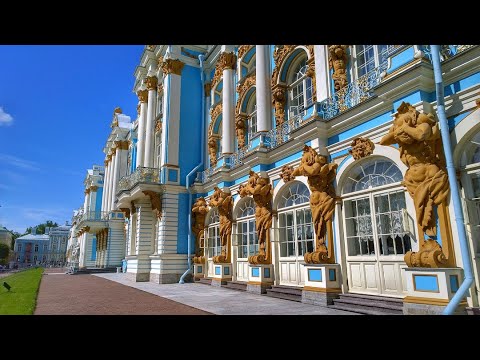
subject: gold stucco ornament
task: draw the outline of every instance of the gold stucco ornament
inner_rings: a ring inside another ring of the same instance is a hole
[[[347,59],[348,61],[347,53],[348,45],[330,45],[328,49],[329,53],[329,64],[333,71],[332,77],[334,81],[334,87],[336,91],[340,90],[348,85],[347,74],[346,67],[347,69]]]
[[[208,212],[208,208],[206,200],[202,196],[195,201],[192,207],[192,218],[194,219],[194,223],[192,225],[192,231],[195,237],[196,241],[196,252],[194,257],[193,262],[197,264],[204,264],[205,260],[204,253],[204,237],[205,219]]]
[[[250,170],[250,176],[246,185],[241,185],[239,188],[239,195],[243,197],[250,194],[253,198],[256,206],[255,211],[256,230],[259,244],[259,250],[258,254],[249,256],[248,260],[250,264],[271,264],[271,257],[270,230],[272,223],[272,209],[273,189],[267,173],[263,171],[258,174]]]
[[[305,263],[334,263],[334,250],[333,239],[332,220],[335,208],[335,202],[336,196],[333,182],[336,176],[336,170],[339,164],[328,162],[326,157],[318,154],[312,147],[305,145],[300,164],[293,172],[292,176],[307,176],[309,187],[311,192],[310,201],[310,205],[315,232],[315,251],[305,253],[304,257]],[[327,232],[328,234],[328,249],[327,246]]]
[[[222,263],[230,263],[231,259],[230,247],[231,245],[232,215],[233,205],[233,198],[228,188],[221,189],[215,186],[214,190],[215,190],[211,197],[209,205],[211,207],[217,207],[219,212],[220,224],[220,228],[221,254],[213,257],[213,261],[215,264]]]
[[[374,143],[369,139],[360,137],[355,139],[354,139],[351,144],[352,148],[348,151],[356,161],[372,154],[375,148],[375,147]]]
[[[411,104],[403,102],[397,110],[393,124],[388,133],[381,139],[380,144],[385,145],[398,144],[401,160],[408,168],[405,174],[403,182],[414,202],[419,233],[419,252],[409,252],[405,255],[405,261],[409,267],[446,267],[453,266],[453,245],[451,239],[450,225],[446,203],[449,193],[449,185],[438,122],[433,114],[421,114]],[[436,242],[437,230],[437,217],[435,209],[438,212],[443,248]]]

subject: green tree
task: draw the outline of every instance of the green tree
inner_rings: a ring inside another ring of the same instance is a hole
[[[15,242],[16,239],[21,236],[21,234],[17,232],[13,231],[9,231],[11,232],[13,236],[12,237],[10,248],[12,250],[14,250],[14,246]]]
[[[37,229],[37,234],[45,234],[45,228],[48,227],[58,227],[58,224],[49,220],[44,223],[36,225]],[[33,227],[28,227],[26,230],[25,234],[31,233]]]
[[[1,265],[5,265],[8,261],[8,257],[10,252],[10,249],[8,245],[6,244],[0,243],[0,263]]]

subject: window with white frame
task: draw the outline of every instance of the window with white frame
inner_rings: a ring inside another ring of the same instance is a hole
[[[313,104],[313,93],[312,80],[310,77],[306,76],[307,66],[306,62],[307,58],[306,54],[302,54],[296,59],[291,68],[288,84],[288,114],[289,118],[303,115],[305,108]]]
[[[371,158],[358,164],[351,170],[348,178],[343,187],[344,204],[343,209],[344,214],[348,256],[402,255],[411,249],[411,234],[405,231],[404,216],[406,209],[405,190],[401,187],[402,175],[398,167],[390,160],[379,158]]]
[[[387,45],[355,45],[355,52],[356,66],[357,78],[358,78],[364,75],[380,65],[382,58],[381,54],[387,47]]]
[[[251,197],[247,197],[242,202],[239,207],[237,219],[237,232],[238,258],[247,258],[258,253],[258,238],[255,225],[255,205],[254,201]]]
[[[162,148],[161,135],[161,131],[160,131],[155,134],[155,166],[156,168],[160,168],[161,164]]]
[[[296,181],[289,186],[282,194],[278,207],[279,228],[280,254],[281,257],[301,257],[307,252],[313,252],[314,246],[314,230],[311,211],[309,202],[310,192],[305,184]]]
[[[207,243],[207,254],[208,258],[213,258],[213,257],[221,254],[221,244],[219,224],[219,214],[218,209],[214,208],[210,213],[207,220],[208,225],[207,230],[208,234]]]
[[[250,97],[250,98],[247,105],[247,139],[249,143],[251,139],[257,132],[257,112],[256,99],[256,95],[254,92]]]

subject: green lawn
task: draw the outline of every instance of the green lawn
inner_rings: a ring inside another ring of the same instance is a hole
[[[29,315],[33,314],[36,304],[36,300],[41,278],[43,272],[43,268],[37,268],[20,272],[0,279],[0,315]],[[9,291],[2,285],[5,281],[11,286],[11,290]]]

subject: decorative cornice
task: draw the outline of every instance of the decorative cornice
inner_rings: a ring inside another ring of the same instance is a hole
[[[156,90],[158,83],[158,78],[155,76],[148,76],[144,79],[144,83],[147,88],[147,90]]]
[[[148,101],[148,90],[144,89],[146,90],[141,90],[137,91],[137,95],[140,102],[145,103]]]
[[[241,45],[238,49],[238,58],[240,59],[251,49],[256,45]]]
[[[177,59],[167,59],[162,62],[161,67],[164,74],[166,75],[170,74],[181,75],[182,70],[185,64],[181,60]]]

